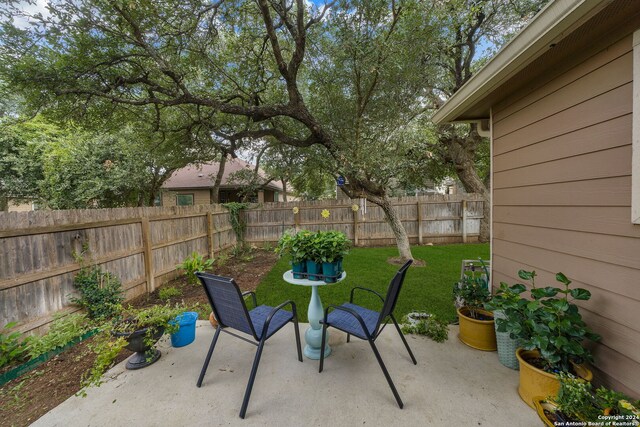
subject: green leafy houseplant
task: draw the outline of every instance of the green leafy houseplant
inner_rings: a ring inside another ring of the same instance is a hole
[[[489,301],[491,297],[486,278],[471,276],[465,276],[462,281],[458,282],[454,285],[453,292],[454,298],[460,301],[463,307],[467,309],[470,317],[474,319],[480,320],[487,315],[481,312],[485,304]]]
[[[306,250],[307,240],[311,234],[311,233],[305,230],[296,233],[295,229],[290,229],[283,234],[279,240],[275,249],[276,253],[281,256],[289,256],[292,263],[304,262],[308,258]]]
[[[315,241],[318,247],[318,256],[321,262],[332,263],[340,260],[349,253],[350,243],[345,234],[339,231],[328,231],[324,232],[320,231],[316,233],[316,239]]]
[[[637,425],[640,420],[640,401],[635,401],[624,394],[614,391],[602,386],[594,391],[591,383],[567,373],[562,372],[557,375],[560,382],[560,388],[557,397],[545,400],[554,405],[556,411],[547,411],[546,415],[539,411],[540,418],[544,417],[552,423],[570,425],[579,423],[592,422],[602,425],[606,425],[604,421],[607,416],[618,420],[631,420],[630,425]]]
[[[578,307],[571,300],[589,300],[591,296],[590,291],[580,288],[570,288],[571,281],[562,273],[556,273],[556,279],[563,287],[535,287],[536,271],[519,270],[518,274],[520,278],[531,282],[531,299],[519,298],[515,303],[512,301],[505,303],[504,308],[507,319],[498,321],[498,331],[509,331],[513,339],[517,339],[525,350],[536,350],[540,352],[539,368],[549,372],[571,372],[573,363],[592,362],[593,358],[589,350],[582,345],[585,340],[597,341],[601,338],[589,329],[582,319]],[[526,289],[523,285],[516,285],[510,290],[520,294]]]
[[[196,285],[199,283],[198,279],[195,275],[196,272],[201,272],[209,269],[213,266],[214,260],[212,259],[206,259],[196,251],[195,251],[183,261],[182,264],[177,265],[176,268],[183,271],[186,277],[189,284]]]
[[[185,311],[185,307],[178,305],[174,306],[166,305],[157,305],[144,309],[124,309],[119,316],[111,321],[103,322],[99,327],[99,332],[90,348],[97,356],[93,366],[83,377],[82,387],[100,386],[102,376],[112,365],[118,355],[128,344],[128,338],[137,332],[144,331],[144,342],[149,347],[148,358],[152,357],[155,352],[153,346],[159,337],[165,333],[176,333],[180,327],[176,322],[172,322],[177,316]]]

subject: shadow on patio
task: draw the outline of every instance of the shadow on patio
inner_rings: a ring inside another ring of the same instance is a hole
[[[443,345],[424,337],[409,335],[408,339],[418,361],[418,366],[412,364],[395,330],[387,328],[376,343],[405,404],[404,410],[399,409],[372,352],[365,341],[354,339],[347,345],[346,334],[331,329],[332,355],[326,359],[324,373],[318,374],[318,362],[304,358],[303,364],[297,361],[292,323],[266,343],[245,421],[238,417],[255,350],[253,346],[223,334],[220,338],[201,389],[195,385],[214,331],[207,322],[198,321],[196,342],[186,347],[173,349],[166,338],[157,346],[163,352],[161,359],[150,367],[136,371],[126,371],[122,362],[107,373],[108,380],[99,388],[90,389],[86,398],[72,397],[35,422],[33,426],[109,425],[170,426],[191,425],[270,425],[287,426],[312,425],[495,426],[538,426],[540,422],[536,414],[517,395],[518,373],[499,364],[496,353],[473,350],[458,341],[456,326],[450,328],[450,339]],[[307,324],[300,324],[303,333]]]

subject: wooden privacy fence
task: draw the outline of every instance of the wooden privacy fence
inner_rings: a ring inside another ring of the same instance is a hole
[[[162,208],[136,208],[0,213],[0,327],[12,321],[20,322],[19,331],[35,331],[51,322],[53,313],[77,311],[77,307],[68,305],[68,296],[74,292],[73,277],[81,267],[73,257],[73,252],[80,252],[86,243],[90,251],[90,260],[121,279],[128,300],[146,292],[152,292],[159,283],[175,274],[176,266],[194,251],[213,257],[214,253],[235,245],[236,237],[230,224],[228,210],[218,205]]]
[[[90,248],[91,260],[121,279],[127,300],[152,291],[161,283],[175,276],[176,266],[194,251],[209,257],[236,244],[228,210],[218,204],[184,207],[161,207],[0,213],[0,327],[17,320],[21,332],[37,331],[51,323],[53,313],[78,311],[77,307],[69,305],[69,295],[75,293],[73,277],[81,267],[73,257],[73,252],[80,252],[85,244]],[[359,246],[392,245],[396,242],[380,208],[364,201],[323,200],[310,202],[267,203],[245,211],[246,241],[255,244],[277,241],[285,230],[292,228],[315,230],[340,229]],[[483,201],[474,195],[459,196],[436,196],[391,199],[413,244],[477,241]],[[328,219],[320,215],[325,208],[329,213]]]
[[[251,243],[276,242],[285,230],[292,228],[316,231],[333,229],[343,231],[357,246],[370,246],[395,245],[395,238],[381,208],[363,200],[324,200],[309,202],[266,203],[261,207],[246,211],[247,230],[244,238]],[[481,197],[474,195],[437,195],[431,196],[395,198],[391,200],[403,224],[412,244],[472,242],[478,240],[483,204]],[[330,213],[328,218],[323,217],[321,212],[326,209]],[[352,209],[355,204],[357,210]]]

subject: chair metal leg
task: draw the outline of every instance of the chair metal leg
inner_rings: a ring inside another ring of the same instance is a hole
[[[347,337],[346,341],[349,342],[350,342],[350,335],[351,334],[347,333]]]
[[[323,370],[323,366],[325,351],[325,346],[326,334],[327,326],[326,322],[323,322],[322,336],[320,345],[321,347],[320,355],[319,370],[320,374]]]
[[[391,389],[395,397],[398,404],[401,409],[403,408],[403,403],[388,372],[384,363],[372,339],[368,341],[375,355]]]
[[[245,393],[240,413],[240,418],[244,419],[248,405],[255,378],[260,360],[262,351],[264,346],[265,341],[263,338],[260,342],[257,349],[254,361],[249,379]]]
[[[298,359],[301,362],[303,362],[302,356],[301,343],[300,337],[299,328],[297,317],[294,316],[293,320],[295,332],[296,343],[297,347]]]
[[[215,333],[213,338],[201,372],[197,382],[197,387],[201,387],[203,380],[215,347],[217,341],[222,327],[218,326]]]
[[[414,365],[417,365],[417,362],[412,351],[409,346],[407,341],[398,324],[396,320],[392,314],[391,316],[390,316],[408,352],[412,360]]]

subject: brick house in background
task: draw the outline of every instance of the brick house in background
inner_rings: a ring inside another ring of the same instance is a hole
[[[207,204],[212,203],[214,182],[219,169],[219,162],[211,162],[206,164],[196,165],[190,165],[175,171],[172,175],[163,185],[158,204],[162,206],[181,206]],[[218,193],[218,199],[219,203],[236,202],[241,201],[240,191],[243,185],[230,181],[233,174],[244,169],[253,171],[254,166],[240,159],[227,159]],[[274,202],[283,201],[283,184],[278,181],[271,181],[261,190],[248,198],[250,202]],[[265,177],[264,172],[259,170],[260,177]]]

